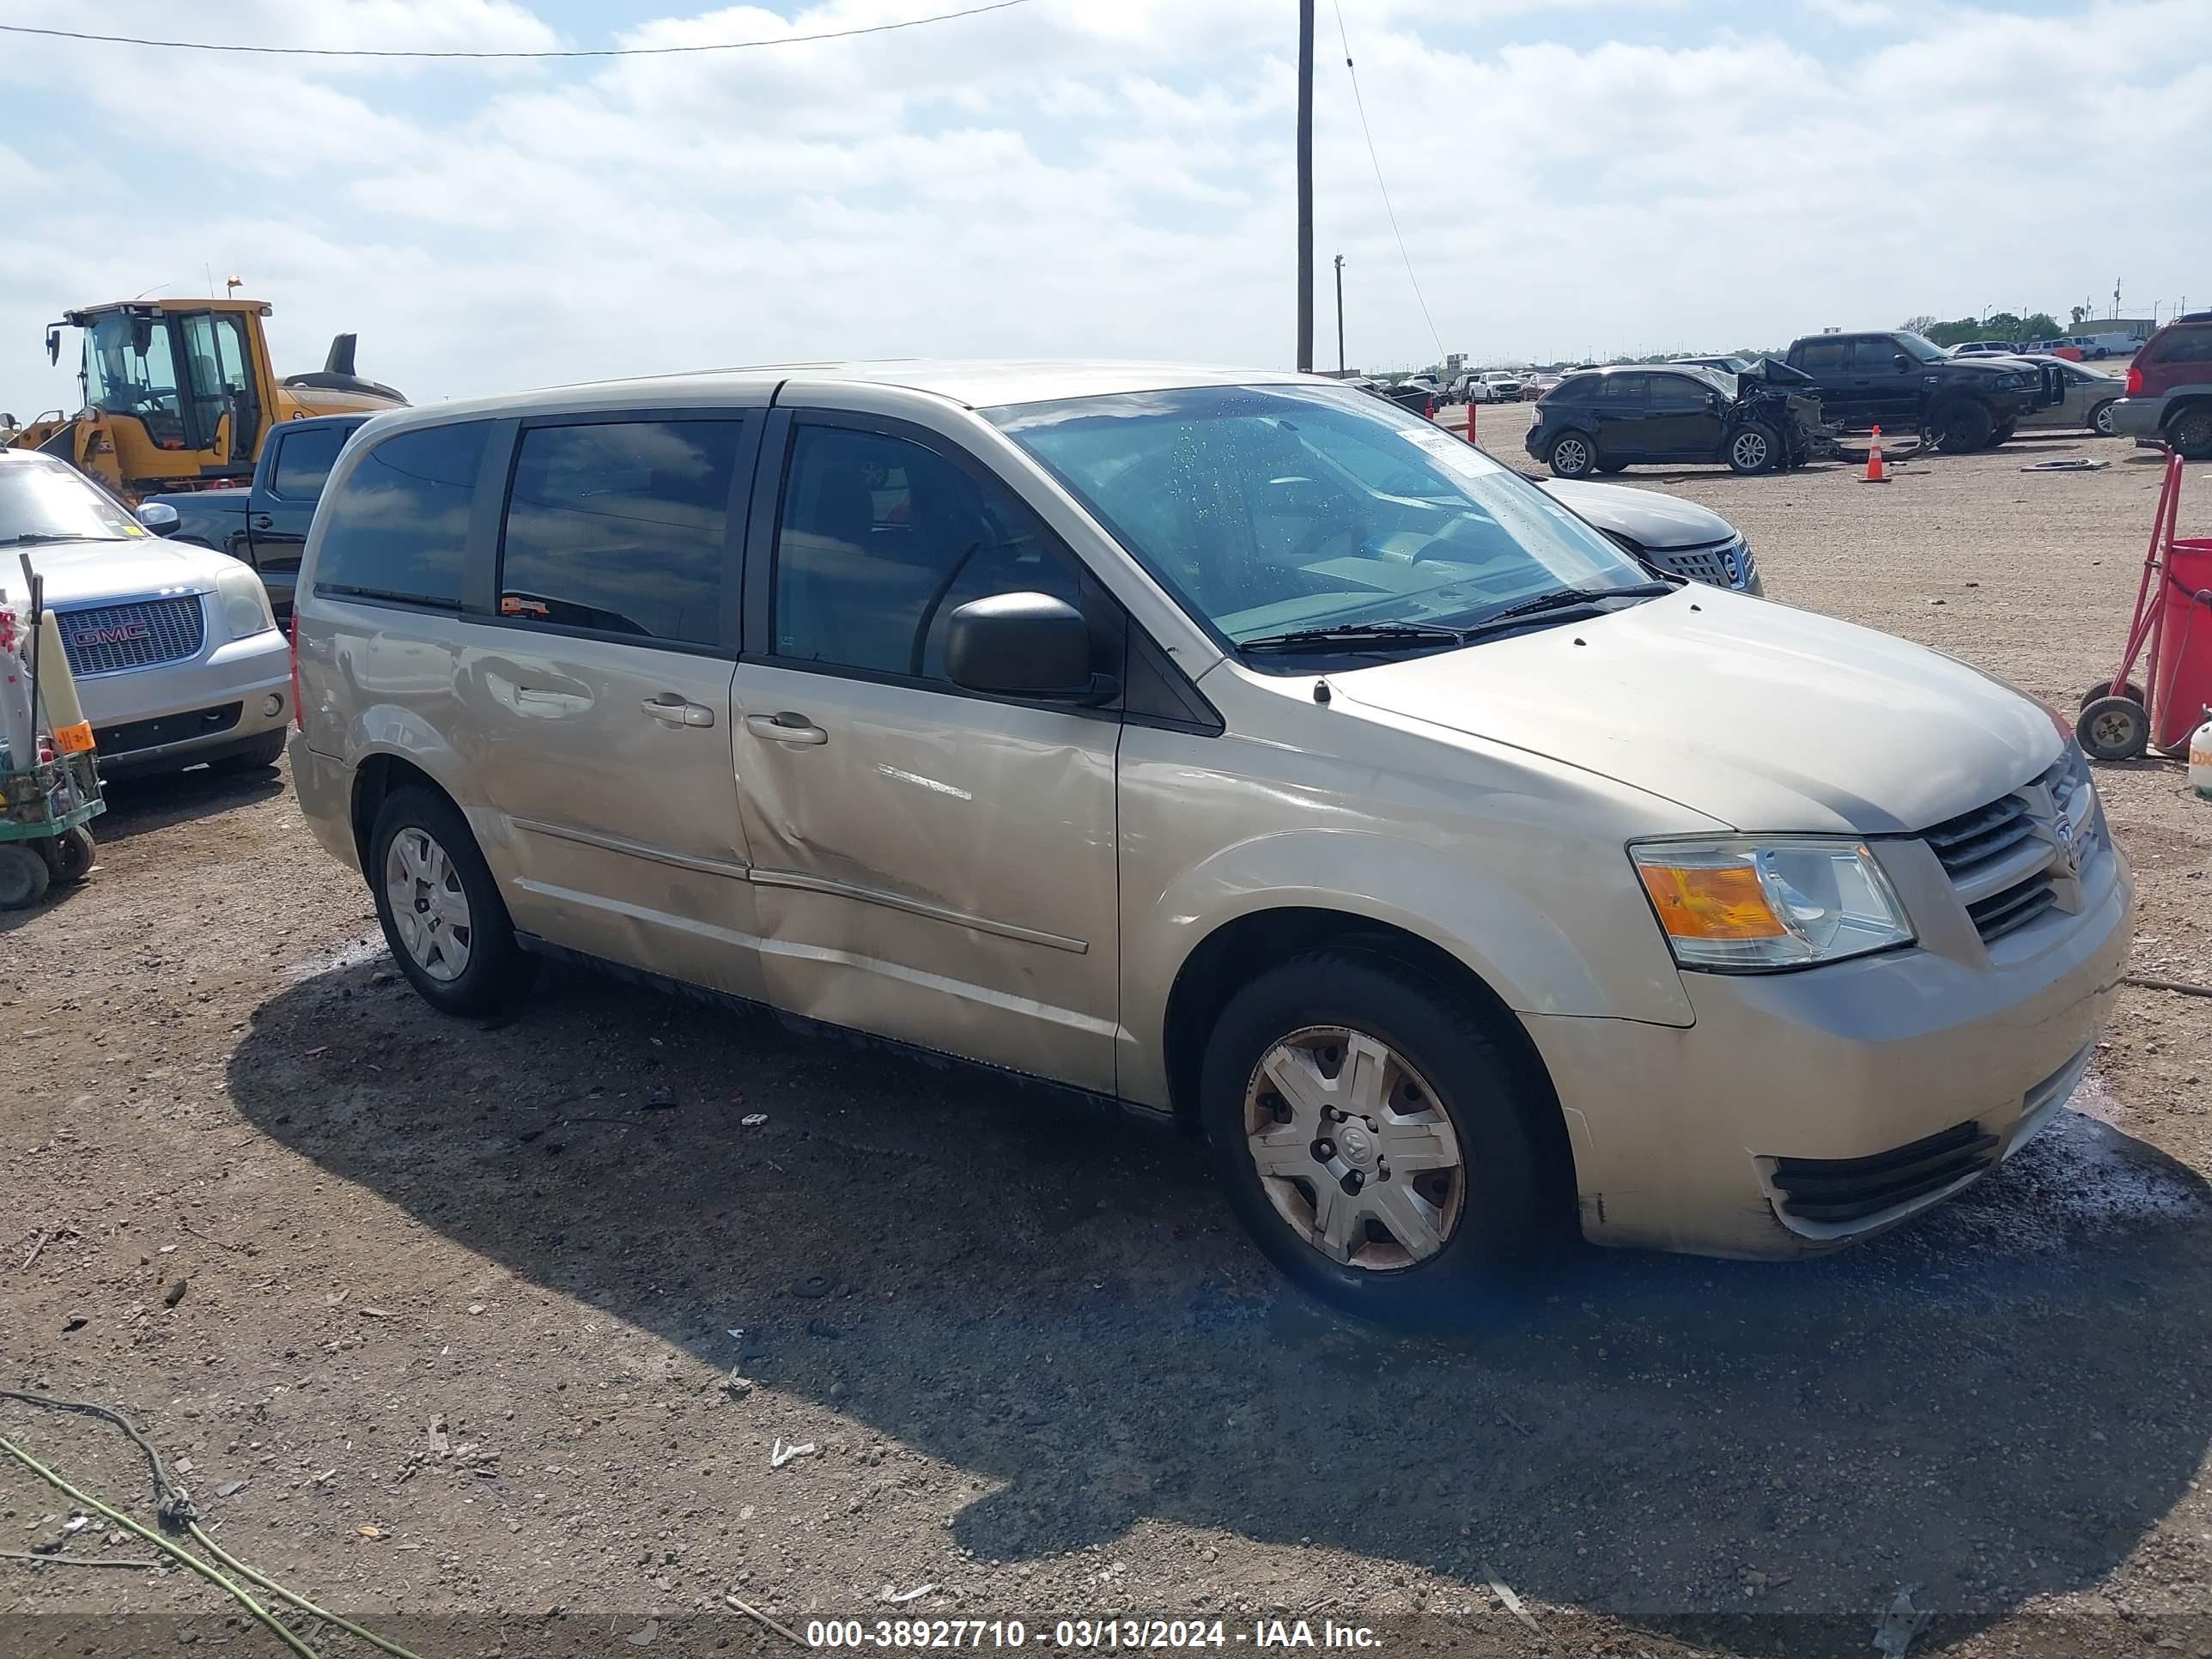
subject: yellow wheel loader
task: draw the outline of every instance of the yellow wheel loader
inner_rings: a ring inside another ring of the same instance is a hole
[[[392,388],[358,377],[354,368],[355,335],[337,336],[323,371],[278,379],[271,366],[261,320],[271,312],[268,303],[252,300],[201,298],[123,301],[70,311],[46,331],[49,360],[58,362],[64,327],[82,334],[82,409],[72,416],[52,410],[21,425],[0,414],[0,443],[49,453],[96,477],[134,503],[143,495],[245,483],[250,477],[268,431],[285,421],[314,416],[403,407],[406,399]]]

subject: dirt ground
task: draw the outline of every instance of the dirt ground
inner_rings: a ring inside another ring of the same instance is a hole
[[[1589,1251],[1499,1329],[1452,1342],[1390,1339],[1322,1314],[1279,1282],[1237,1231],[1189,1145],[1132,1120],[1067,1115],[1053,1098],[562,972],[499,1021],[443,1022],[420,1006],[382,953],[366,891],[313,847],[284,783],[196,775],[117,788],[91,882],[0,932],[10,1087],[0,1112],[0,1385],[129,1407],[234,1554],[431,1658],[778,1650],[790,1646],[728,1597],[799,1632],[821,1619],[1024,1620],[1029,1648],[1110,1642],[1063,1619],[1221,1620],[1224,1649],[1255,1646],[1271,1618],[1368,1627],[1382,1650],[1546,1656],[1863,1655],[1900,1589],[1936,1614],[1914,1655],[2212,1654],[2212,1144],[2205,1121],[2212,1001],[2130,989],[2076,1107],[2014,1162],[1921,1223],[1822,1263],[1769,1267]],[[1644,469],[1622,479],[1710,504],[1747,532],[1773,598],[1897,631],[1981,665],[2066,708],[2117,656],[2159,471],[2122,442],[2060,437],[1911,467],[1879,489],[1834,465],[1773,478]],[[82,1570],[0,1559],[0,1655],[279,1652],[225,1597],[181,1571]],[[2100,768],[2109,816],[2142,883],[2136,974],[2212,980],[2212,807],[2185,798],[2178,766]],[[0,1432],[90,1492],[151,1515],[145,1465],[112,1429],[0,1401]],[[0,1550],[137,1560],[149,1548],[103,1522],[66,1532],[77,1505],[0,1458]],[[1519,465],[1525,408],[1480,410],[1484,442]],[[2086,476],[2023,475],[2027,459],[2079,452],[2112,463]],[[325,1656],[373,1650],[302,1620]],[[2212,469],[2197,469],[2197,522],[2212,521]]]

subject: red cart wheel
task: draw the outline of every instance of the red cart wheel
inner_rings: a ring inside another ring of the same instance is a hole
[[[2085,709],[2091,702],[2112,694],[2113,689],[2111,681],[2097,682],[2082,693],[2077,702],[2077,709]],[[2141,688],[2132,682],[2124,682],[2118,695],[2139,704],[2147,703],[2147,698]]]
[[[2133,759],[2144,754],[2151,730],[2148,711],[2142,703],[2124,696],[2106,696],[2091,702],[2079,714],[2075,731],[2085,753],[2094,760],[2112,762]]]

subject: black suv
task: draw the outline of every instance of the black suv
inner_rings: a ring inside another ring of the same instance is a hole
[[[1813,400],[1749,374],[1740,376],[1703,368],[1624,365],[1585,370],[1566,377],[1539,400],[1537,419],[1524,440],[1528,453],[1562,478],[1578,478],[1646,463],[1725,463],[1738,473],[1754,474],[1799,465],[1811,454],[1810,422],[1820,417]]]
[[[1864,431],[1878,424],[1895,434],[1924,433],[1945,453],[1983,449],[2009,439],[2020,418],[2063,397],[2063,386],[2039,366],[2011,357],[1954,357],[1917,333],[1898,331],[1823,334],[1798,339],[1788,349],[1787,365],[1808,376],[1819,388],[1824,418],[1846,430]]]

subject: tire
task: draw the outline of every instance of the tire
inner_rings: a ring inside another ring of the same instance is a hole
[[[1753,476],[1778,469],[1784,453],[1781,440],[1772,428],[1760,422],[1748,422],[1738,428],[1729,435],[1724,456],[1732,471],[1741,476]]]
[[[46,857],[24,841],[0,843],[0,909],[25,909],[36,905],[46,896],[52,877]]]
[[[1595,464],[1595,471],[1601,475],[1616,475],[1625,471],[1629,463],[1620,460],[1601,460]]]
[[[97,855],[94,836],[80,824],[45,844],[52,880],[59,884],[73,885],[82,881],[89,874]]]
[[[1596,465],[1595,441],[1589,434],[1571,429],[1561,433],[1553,441],[1547,453],[1547,462],[1554,475],[1565,478],[1581,478],[1588,477]]]
[[[2185,406],[2168,417],[2165,429],[2166,441],[2174,451],[2191,461],[2212,459],[2212,403],[2197,403]]]
[[[1967,455],[1978,449],[1987,449],[1997,428],[1996,418],[1990,413],[1990,406],[1969,398],[1954,398],[1928,410],[1928,429],[1936,435],[1936,447],[1948,455]]]
[[[2087,428],[2096,435],[2109,437],[2116,435],[2112,413],[2113,399],[2107,399],[2094,405],[2088,412],[2086,422]]]
[[[2082,693],[2077,702],[2077,710],[2085,709],[2090,702],[2112,695],[2113,689],[2111,681],[2101,681],[2096,683]],[[2124,682],[2118,694],[2140,704],[2148,702],[2142,689],[2133,682]]]
[[[1205,1055],[1199,1113],[1229,1202],[1261,1249],[1295,1283],[1354,1315],[1399,1327],[1465,1324],[1513,1291],[1517,1274],[1572,1213],[1547,1153],[1540,1114],[1557,1110],[1523,1081],[1475,1014],[1426,976],[1382,955],[1333,949],[1296,957],[1243,987],[1223,1010]],[[1359,1051],[1385,1056],[1367,1075],[1381,1084],[1377,1097],[1354,1091],[1345,1073]],[[1284,1174],[1262,1177],[1253,1140],[1273,1133]],[[1306,1079],[1312,1091],[1296,1102],[1271,1084],[1279,1075]],[[1321,1115],[1331,1097],[1356,1108],[1349,1122]],[[1381,1174],[1397,1154],[1425,1167]],[[1334,1249],[1315,1237],[1334,1223]],[[1334,1166],[1314,1156],[1327,1146]],[[1363,1122],[1356,1106],[1374,1107]]]
[[[2099,347],[2093,349],[2090,356],[2093,361],[2106,361],[2111,355],[2109,349]]]
[[[2008,422],[1996,428],[1992,434],[1990,447],[1994,447],[2011,441],[2016,433],[2016,422]]]
[[[2128,697],[2106,696],[2089,702],[2079,713],[2075,731],[2085,753],[2092,759],[2108,762],[2131,760],[2144,754],[2149,736],[2149,718],[2144,704]]]
[[[499,889],[460,811],[447,799],[419,787],[398,789],[382,804],[371,836],[368,868],[378,917],[394,960],[422,999],[444,1013],[468,1017],[489,1012],[527,984],[533,963],[519,946]],[[396,885],[414,890],[404,927],[394,910]]]
[[[210,770],[219,774],[232,775],[266,769],[276,766],[283,756],[286,741],[285,732],[282,729],[257,737],[238,749],[209,762]]]

